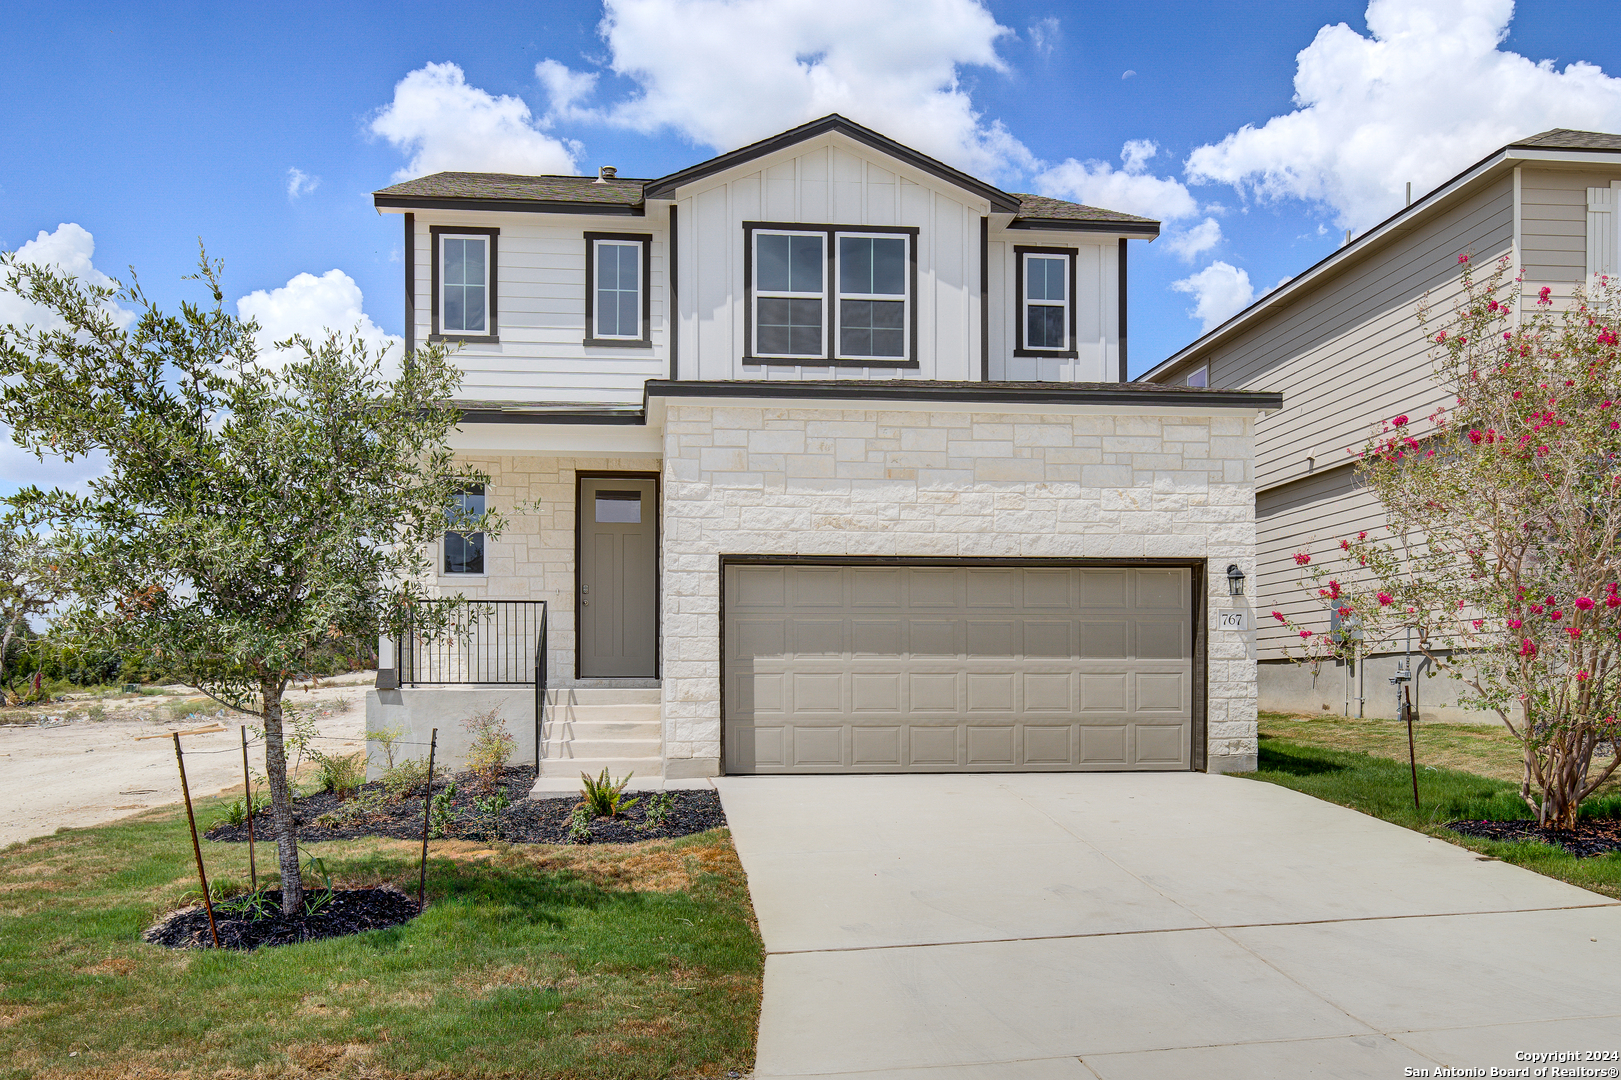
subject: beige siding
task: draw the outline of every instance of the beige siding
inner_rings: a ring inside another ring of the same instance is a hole
[[[1612,180],[1621,179],[1621,168],[1606,170],[1567,170],[1521,166],[1522,255],[1525,271],[1524,295],[1533,300],[1543,285],[1551,287],[1555,300],[1569,300],[1573,286],[1582,281],[1586,275],[1587,215],[1587,187],[1608,187]]]
[[[645,218],[440,211],[416,212],[416,342],[426,346],[431,329],[433,225],[499,227],[497,287],[499,343],[463,343],[454,358],[464,374],[461,399],[585,403],[641,403],[644,382],[667,375],[666,336],[665,220],[660,213]],[[650,323],[653,348],[585,347],[585,232],[650,234]]]
[[[1284,646],[1290,642],[1291,633],[1270,614],[1280,610],[1299,626],[1315,630],[1327,629],[1329,615],[1327,602],[1319,600],[1308,585],[1309,576],[1293,557],[1299,552],[1311,553],[1319,566],[1336,555],[1340,540],[1364,531],[1372,534],[1386,523],[1383,511],[1372,491],[1357,484],[1354,466],[1342,466],[1257,493],[1257,570],[1259,581],[1256,597],[1257,649],[1261,660],[1273,660],[1285,657]]]
[[[1347,460],[1349,448],[1360,448],[1372,426],[1400,413],[1424,417],[1445,399],[1433,381],[1429,345],[1415,317],[1416,305],[1427,292],[1438,312],[1448,312],[1459,281],[1458,254],[1469,250],[1478,261],[1492,259],[1510,250],[1513,221],[1511,179],[1506,177],[1299,296],[1282,311],[1208,353],[1211,386],[1282,391],[1285,407],[1257,425],[1257,479],[1259,489],[1289,481]]]

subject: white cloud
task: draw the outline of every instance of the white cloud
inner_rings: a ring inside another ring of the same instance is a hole
[[[288,171],[287,196],[289,200],[296,200],[299,196],[313,191],[320,184],[320,178],[311,176],[296,167],[290,167]]]
[[[1296,198],[1325,204],[1335,212],[1339,228],[1365,229],[1403,206],[1405,182],[1413,182],[1415,198],[1507,142],[1556,127],[1621,131],[1621,81],[1582,61],[1560,68],[1500,48],[1513,14],[1513,0],[1372,0],[1365,11],[1370,34],[1365,38],[1343,23],[1323,27],[1297,58],[1294,111],[1236,131],[1218,143],[1197,148],[1187,162],[1190,179],[1231,184],[1262,199]]]
[[[1056,16],[1048,16],[1032,22],[1027,29],[1032,50],[1043,56],[1050,55],[1057,43],[1061,38],[1061,22]]]
[[[599,118],[593,111],[582,107],[580,103],[593,95],[598,78],[596,73],[574,72],[564,65],[552,59],[544,59],[535,66],[535,75],[546,90],[549,102],[546,120],[587,120]]]
[[[354,332],[371,350],[388,349],[384,369],[390,376],[398,372],[404,342],[399,336],[387,334],[364,312],[362,291],[354,280],[340,270],[334,269],[318,277],[307,272],[298,274],[278,289],[255,291],[237,300],[238,316],[244,320],[252,319],[260,323],[256,341],[262,359],[274,363],[295,358],[276,351],[274,343],[299,333],[318,344],[330,329],[344,335]]]
[[[1124,144],[1121,153],[1123,167],[1117,170],[1107,162],[1096,160],[1078,161],[1072,158],[1035,176],[1036,191],[1047,196],[1069,199],[1085,204],[1167,221],[1191,217],[1198,213],[1198,205],[1186,187],[1175,179],[1157,177],[1146,171],[1147,164],[1158,152],[1158,146],[1149,140],[1132,140]]]
[[[1256,295],[1247,272],[1219,260],[1196,273],[1172,283],[1171,289],[1195,297],[1195,307],[1188,313],[1202,321],[1202,332],[1207,332],[1252,303]]]
[[[998,122],[985,122],[958,81],[961,68],[1005,69],[996,44],[1009,33],[978,0],[608,0],[600,31],[609,49],[609,68],[637,84],[637,92],[600,110],[605,121],[645,133],[670,129],[701,145],[726,151],[834,111],[972,173],[996,179],[1036,164],[1029,151]],[[555,97],[574,103],[582,77],[557,64],[537,73]]]
[[[1171,251],[1186,261],[1191,261],[1198,255],[1215,247],[1223,239],[1220,224],[1213,218],[1206,218],[1202,223],[1184,230],[1168,232],[1164,242]]]
[[[576,149],[537,128],[527,104],[516,96],[496,96],[467,84],[462,69],[454,63],[430,63],[406,75],[396,86],[393,100],[371,120],[370,130],[412,157],[406,166],[393,175],[398,181],[439,171],[483,171],[525,174],[573,174]]]
[[[39,231],[35,239],[22,244],[16,251],[18,261],[52,268],[75,277],[86,284],[106,287],[114,284],[114,280],[93,266],[95,243],[91,233],[76,223],[62,223],[52,232]],[[0,324],[31,325],[40,330],[59,328],[64,324],[55,314],[8,291],[0,290]],[[115,313],[120,325],[127,327],[135,318],[135,313],[109,302],[108,308]]]

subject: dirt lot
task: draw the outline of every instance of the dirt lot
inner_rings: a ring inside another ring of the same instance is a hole
[[[183,687],[165,687],[161,693],[71,698],[67,701],[0,711],[0,847],[69,826],[80,827],[106,822],[152,807],[180,801],[180,785],[170,732],[196,732],[182,735],[189,785],[194,798],[242,787],[239,726],[252,718],[224,711],[216,703]],[[314,710],[323,751],[350,753],[364,749],[364,699],[376,675],[367,672],[325,681],[319,689],[289,689],[287,704]],[[263,777],[263,742],[250,741],[250,766]]]

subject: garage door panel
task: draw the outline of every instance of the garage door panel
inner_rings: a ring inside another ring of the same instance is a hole
[[[1184,769],[1190,766],[1193,701],[1191,576],[1186,569],[1022,567],[752,567],[727,568],[725,760],[729,772],[950,771]]]

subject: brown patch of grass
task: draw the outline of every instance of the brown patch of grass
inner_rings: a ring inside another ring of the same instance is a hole
[[[125,976],[133,974],[137,969],[137,965],[130,959],[126,957],[111,957],[91,965],[80,969],[81,974]]]

